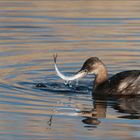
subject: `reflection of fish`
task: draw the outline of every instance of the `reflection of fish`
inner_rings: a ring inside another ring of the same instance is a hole
[[[86,75],[86,74],[85,70],[80,72],[81,73],[78,73],[72,76],[66,76],[60,72],[57,66],[56,62],[57,58],[57,54],[55,55],[53,55],[54,60],[54,64],[57,75],[62,79],[67,81],[71,81],[81,78]]]

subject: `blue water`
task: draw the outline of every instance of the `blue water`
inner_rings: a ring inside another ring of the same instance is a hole
[[[92,84],[95,76],[90,75],[85,78],[79,80],[78,85],[74,82],[69,86],[64,83],[55,73],[53,61],[53,54],[58,53],[58,66],[62,72],[69,75],[73,74],[80,69],[84,61],[91,56],[97,56],[104,62],[107,67],[110,76],[120,71],[134,69],[139,69],[140,63],[140,13],[139,9],[140,5],[139,1],[117,1],[112,0],[108,1],[104,0],[96,1],[86,0],[77,0],[73,1],[55,0],[28,1],[24,0],[21,1],[13,0],[0,1],[0,87],[0,139],[5,140],[44,140],[48,139],[57,140],[86,140],[117,140],[140,139],[140,98],[122,98],[118,99],[101,101],[92,99]],[[45,85],[44,87],[37,86],[39,83]]]

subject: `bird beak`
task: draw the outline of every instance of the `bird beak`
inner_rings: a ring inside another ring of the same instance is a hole
[[[76,75],[79,74],[82,76],[79,78],[81,78],[85,77],[88,73],[88,70],[86,69],[83,69],[79,70],[77,73],[76,71]]]

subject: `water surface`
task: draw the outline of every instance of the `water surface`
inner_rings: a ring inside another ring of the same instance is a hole
[[[107,65],[110,76],[122,70],[139,69],[140,63],[140,2],[136,0],[131,1],[121,0],[101,0],[97,1],[85,0],[79,0],[71,1],[65,0],[28,1],[24,0],[20,1],[14,0],[1,0],[0,3],[0,87],[0,139],[7,140],[47,140],[61,140],[65,139],[72,140],[98,139],[107,140],[123,140],[140,139],[140,98],[124,98],[116,100],[107,101],[93,100],[91,95],[93,76],[89,76],[80,80],[77,87],[74,82],[72,88],[65,85],[63,80],[56,76],[54,68],[52,54],[58,53],[58,63],[60,70],[67,74],[72,74],[79,70],[86,58],[93,56],[97,56]],[[39,83],[45,83],[48,88],[40,88],[35,86]]]

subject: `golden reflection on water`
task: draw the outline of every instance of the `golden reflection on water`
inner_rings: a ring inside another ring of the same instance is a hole
[[[53,63],[52,56],[55,52],[59,55],[58,62],[60,69],[65,72],[75,72],[80,69],[84,60],[91,56],[97,56],[103,60],[110,72],[112,74],[122,70],[133,69],[139,69],[140,45],[140,1],[115,1],[97,0],[93,1],[89,0],[66,1],[62,0],[43,1],[9,1],[0,1],[0,73],[1,77],[0,96],[0,134],[1,139],[17,139],[22,137],[22,139],[77,139],[130,139],[139,139],[139,100],[137,99],[131,101],[125,100],[119,100],[117,105],[114,103],[108,105],[108,102],[96,102],[95,106],[92,104],[91,93],[83,94],[60,92],[52,92],[45,90],[36,89],[34,84],[37,81],[45,81],[46,83],[57,82],[63,86],[63,81],[58,78],[55,73]],[[89,82],[93,78],[87,78],[86,81]],[[92,113],[94,108],[96,108],[96,112]],[[49,121],[52,115],[51,125]]]

